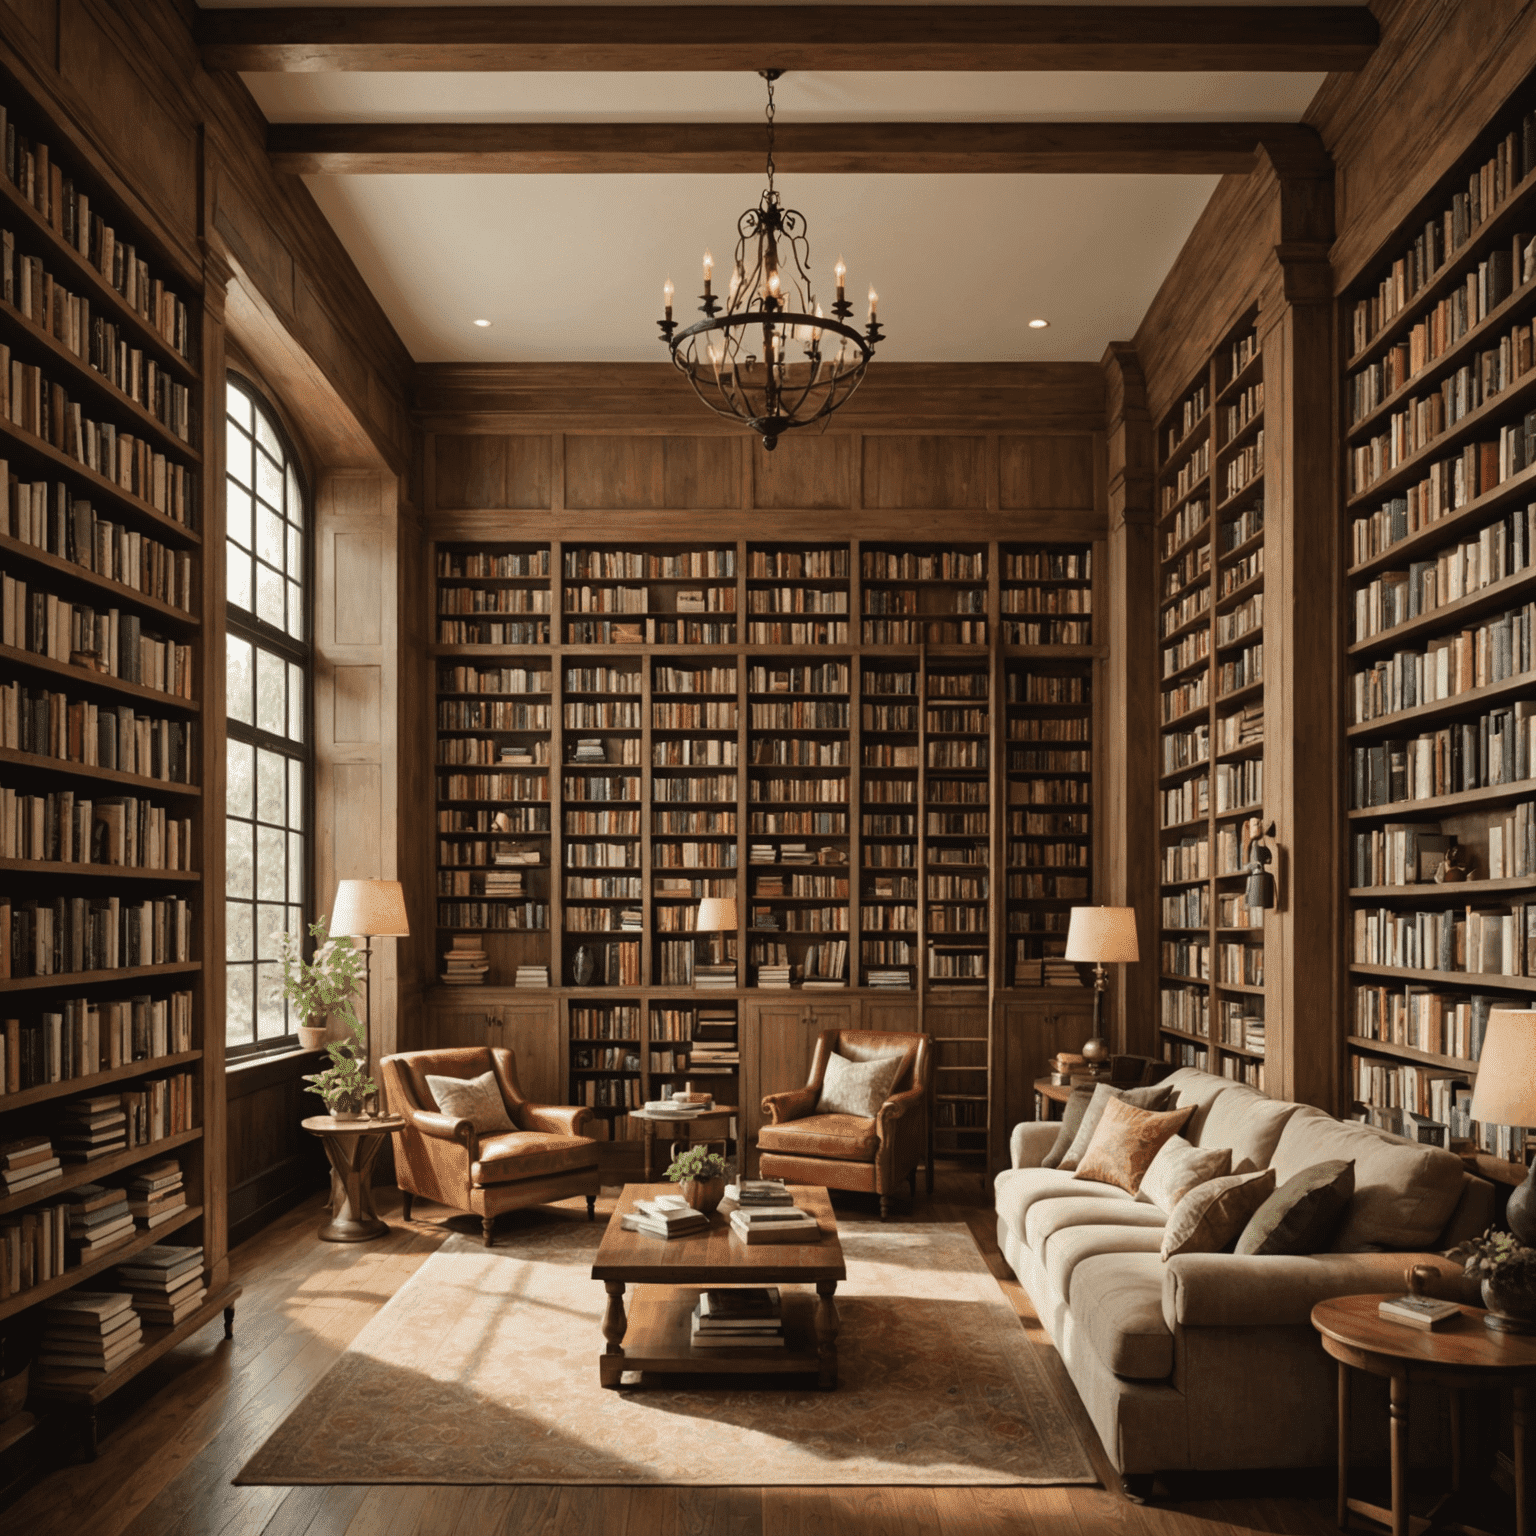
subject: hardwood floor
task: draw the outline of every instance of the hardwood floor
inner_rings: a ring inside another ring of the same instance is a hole
[[[1330,1485],[1291,1476],[1189,1479],[1164,1502],[1142,1507],[1126,1502],[1064,1371],[996,1250],[992,1219],[978,1178],[942,1173],[935,1197],[923,1197],[896,1219],[967,1222],[1030,1335],[1043,1348],[1060,1407],[1073,1418],[1105,1486],[1037,1489],[951,1488],[234,1487],[229,1480],[269,1432],[314,1385],[369,1318],[439,1244],[451,1213],[419,1201],[411,1224],[401,1223],[399,1195],[380,1189],[378,1207],[392,1227],[389,1237],[356,1247],[318,1242],[321,1196],[305,1203],[232,1252],[232,1275],[244,1288],[231,1345],[216,1324],[147,1373],[134,1397],[105,1419],[98,1461],[53,1472],[0,1517],[0,1529],[15,1536],[613,1536],[1010,1536],[1224,1536],[1237,1531],[1312,1536],[1333,1532]],[[503,1217],[505,1235],[530,1222],[585,1219],[581,1201],[572,1206]],[[848,1225],[875,1219],[874,1201],[837,1196],[839,1222]]]

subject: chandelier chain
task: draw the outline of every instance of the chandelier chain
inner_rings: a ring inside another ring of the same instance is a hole
[[[774,83],[773,75],[770,71],[767,75],[767,101],[765,111],[767,127],[767,142],[766,169],[769,195],[773,194],[775,172],[774,147],[775,114]]]

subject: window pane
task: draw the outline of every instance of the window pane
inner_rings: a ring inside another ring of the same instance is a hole
[[[258,505],[256,511],[256,552],[261,559],[279,569],[283,568],[285,552],[284,525],[277,513],[264,505]]]
[[[285,628],[284,599],[284,583],[280,574],[258,561],[256,566],[257,598],[256,609],[257,617],[280,630]]]
[[[301,833],[291,832],[288,834],[289,854],[288,877],[288,899],[293,902],[302,902],[304,898],[304,841]]]
[[[283,900],[286,893],[286,837],[284,831],[259,825],[256,829],[257,855],[255,893],[262,900]]]
[[[231,424],[227,427],[226,440],[226,465],[229,476],[242,485],[248,487],[252,486],[252,446],[250,440],[235,425]]]
[[[227,513],[227,530],[229,537],[247,551],[252,548],[252,527],[253,503],[249,492],[231,482],[227,487],[226,501]]]
[[[285,931],[286,919],[286,907],[262,902],[257,908],[256,930],[258,960],[280,960],[279,937]]]
[[[226,394],[226,409],[229,416],[243,425],[249,430],[252,424],[252,410],[250,398],[238,384],[230,380]]]
[[[226,683],[227,697],[227,713],[229,718],[249,725],[256,723],[252,693],[252,645],[236,636],[228,635],[227,641]]]
[[[252,910],[247,902],[226,901],[226,961],[237,963],[254,959],[253,943]]]
[[[252,829],[249,824],[229,819],[226,823],[226,893],[233,897],[251,897],[254,893]]]
[[[226,973],[226,1044],[232,1046],[247,1045],[254,1037],[253,970],[249,965],[231,965]]]
[[[256,457],[256,490],[259,497],[269,505],[281,510],[283,501],[284,478],[281,468],[263,452],[257,452]]]
[[[262,648],[256,648],[257,675],[256,682],[257,703],[255,723],[259,729],[280,736],[285,733],[286,706],[285,691],[286,665],[281,658]]]
[[[302,540],[301,530],[291,524],[286,525],[287,559],[286,571],[291,578],[300,579],[303,575]]]
[[[282,989],[281,966],[273,964],[257,964],[257,1038],[264,1040],[280,1038],[290,1032]]]
[[[288,760],[289,785],[288,808],[288,826],[298,832],[303,832],[304,821],[303,763],[298,759],[293,758]]]
[[[296,476],[291,467],[287,474],[287,489],[288,493],[286,511],[289,520],[300,527],[304,525],[304,508],[302,496]]]
[[[285,786],[286,776],[284,759],[274,752],[257,749],[257,815],[263,821],[282,826],[285,821]]]
[[[263,412],[257,411],[255,415],[255,436],[262,447],[275,459],[281,461],[285,456],[277,434]]]
[[[305,723],[304,716],[305,694],[303,670],[295,664],[289,662],[288,671],[289,676],[288,735],[292,740],[302,743],[305,739]]]
[[[247,612],[251,611],[253,602],[252,585],[252,563],[249,555],[233,543],[227,546],[227,601]]]
[[[301,641],[305,636],[305,617],[302,590],[296,582],[291,581],[287,584],[288,604],[287,627],[289,635]]]
[[[253,746],[232,739],[227,741],[226,754],[228,783],[227,792],[227,811],[229,815],[249,817],[255,813],[253,795],[254,777]]]

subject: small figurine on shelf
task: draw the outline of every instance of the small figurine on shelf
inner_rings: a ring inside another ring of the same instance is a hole
[[[1453,841],[1435,870],[1434,877],[1435,883],[1459,883],[1467,881],[1472,875],[1472,859],[1468,851]]]

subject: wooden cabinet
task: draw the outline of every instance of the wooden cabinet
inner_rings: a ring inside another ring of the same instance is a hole
[[[860,1027],[879,1032],[916,1032],[920,1029],[918,1004],[915,998],[901,1000],[875,999],[866,999],[862,1009],[862,1018]]]
[[[429,1003],[426,1013],[424,1036],[418,1048],[430,1050],[480,1046],[509,1048],[516,1054],[519,1087],[530,1100],[541,1103],[561,1104],[558,1004],[554,996],[534,1001],[503,1002],[495,995],[477,997],[472,1004],[466,999]]]
[[[1044,989],[1036,995],[1013,993],[999,999],[994,1074],[992,1159],[996,1167],[1006,1166],[1008,1138],[1015,1123],[1036,1118],[1033,1083],[1046,1072],[1048,1060],[1058,1052],[1078,1050],[1093,1033],[1092,992],[1067,989]]]

